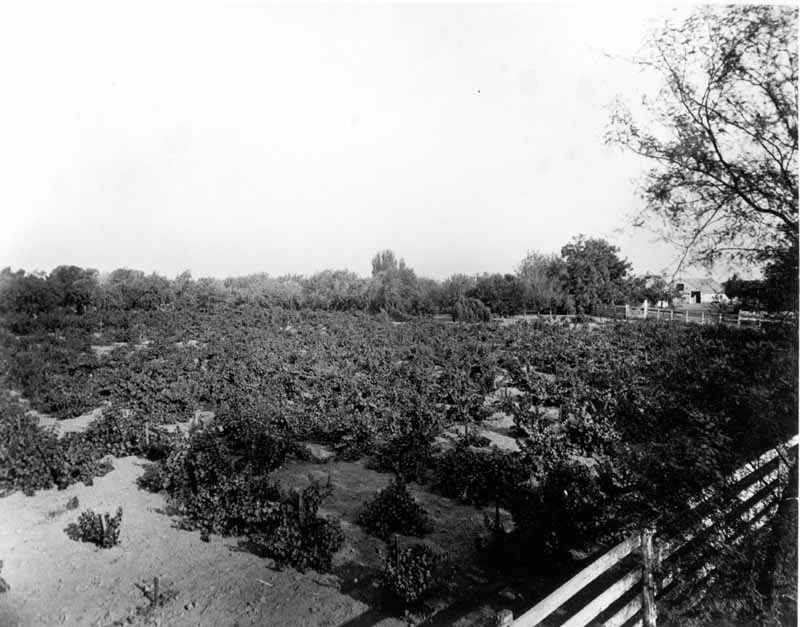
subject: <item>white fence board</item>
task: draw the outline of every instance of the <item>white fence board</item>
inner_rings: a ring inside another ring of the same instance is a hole
[[[530,610],[514,621],[514,627],[534,627],[546,618],[594,579],[626,557],[640,546],[641,539],[638,534],[621,542],[558,588]]]

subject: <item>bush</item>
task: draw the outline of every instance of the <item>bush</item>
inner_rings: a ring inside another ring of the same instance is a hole
[[[372,500],[368,502],[358,516],[357,522],[373,535],[386,540],[394,533],[422,537],[430,530],[431,524],[428,515],[409,493],[407,487],[399,476],[390,485],[378,492]]]
[[[519,454],[509,453],[494,448],[489,451],[475,451],[461,444],[443,453],[437,461],[434,473],[433,489],[448,497],[458,499],[462,502],[482,507],[493,501],[503,500],[514,485],[526,479],[526,471]]]
[[[390,545],[381,576],[381,586],[390,603],[407,607],[418,603],[431,593],[440,580],[439,568],[442,562],[442,557],[424,544],[415,544],[401,551],[395,542]]]
[[[528,554],[552,561],[566,559],[569,550],[592,545],[605,533],[614,529],[619,523],[615,516],[613,508],[609,507],[610,499],[604,488],[604,479],[592,470],[578,463],[566,462],[553,467],[536,486],[518,485],[509,498],[509,506],[514,522],[514,534],[527,548]]]
[[[301,491],[286,492],[269,479],[268,472],[281,463],[289,446],[282,440],[262,435],[257,440],[265,445],[236,451],[227,438],[241,446],[241,440],[212,429],[198,429],[186,440],[179,443],[167,459],[147,469],[138,483],[142,488],[153,490],[167,490],[172,504],[183,517],[181,527],[201,530],[201,538],[206,539],[210,533],[225,535],[248,535],[252,545],[282,564],[287,564],[302,570],[309,568],[325,571],[330,569],[333,554],[343,546],[344,536],[338,523],[319,517],[317,513],[324,494],[317,485],[313,485]]]
[[[20,489],[29,496],[39,489],[46,489],[61,481],[63,464],[63,453],[56,435],[53,431],[40,427],[35,419],[27,415],[9,399],[2,408],[4,415],[0,427],[0,497]]]
[[[391,472],[401,476],[404,480],[422,482],[426,480],[429,470],[433,465],[433,439],[432,434],[416,431],[411,432],[394,437],[380,447],[373,461],[375,468],[380,472]]]
[[[111,470],[111,464],[101,459],[104,453],[87,441],[83,434],[71,433],[59,439],[53,430],[41,427],[35,418],[26,415],[16,400],[0,394],[0,497],[19,489],[30,496],[37,490],[55,487],[62,489],[78,481],[90,484],[95,476],[99,476]]]
[[[281,564],[288,564],[302,571],[310,568],[323,572],[331,569],[333,555],[344,545],[344,535],[339,522],[317,516],[318,509],[323,495],[317,486],[312,485],[301,491],[294,490],[282,496],[281,502],[268,513],[264,520],[259,523],[259,531],[250,535],[250,541]]]
[[[10,586],[1,576],[0,578],[0,593],[4,593],[9,591],[10,590]],[[0,560],[0,572],[2,572],[3,562],[4,561]]]
[[[112,517],[107,513],[99,514],[91,510],[85,510],[79,517],[76,530],[70,532],[73,538],[85,542],[90,542],[102,548],[110,548],[118,544],[122,512],[122,508],[118,507],[116,514]]]
[[[163,491],[166,487],[166,479],[164,475],[163,468],[160,464],[153,463],[146,466],[143,474],[137,478],[137,483],[138,487],[147,491],[157,493]]]
[[[453,308],[452,319],[456,322],[488,322],[491,318],[491,311],[483,302],[477,299],[464,297],[463,296],[458,299]]]
[[[90,424],[83,435],[86,441],[95,446],[103,455],[108,454],[119,457],[131,455],[144,456],[151,460],[162,459],[167,456],[177,437],[154,426],[148,429],[144,418],[137,412],[126,413],[116,408],[111,408],[104,411],[102,415]]]

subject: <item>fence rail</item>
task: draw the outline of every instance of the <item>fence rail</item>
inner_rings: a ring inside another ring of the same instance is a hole
[[[788,474],[787,459],[797,455],[798,435],[738,468],[729,478],[729,484],[735,492],[735,498],[720,509],[701,517],[701,530],[685,534],[677,538],[663,538],[654,550],[654,530],[646,529],[625,539],[579,572],[515,620],[507,609],[497,616],[500,627],[535,627],[545,624],[549,627],[586,627],[605,614],[614,611],[613,615],[603,617],[602,624],[607,627],[618,627],[627,623],[634,627],[655,627],[656,599],[663,597],[674,589],[676,573],[664,568],[657,582],[654,573],[657,564],[665,565],[668,560],[700,539],[701,535],[712,531],[723,524],[735,520],[739,523],[727,541],[737,545],[752,531],[767,523],[769,514],[778,508],[777,498]],[[709,487],[689,503],[691,510],[700,512],[718,494]],[[714,565],[702,559],[692,578],[701,584],[713,576]],[[588,587],[608,573],[614,574],[612,583],[603,585],[602,589],[592,591],[592,598],[587,602],[576,599],[579,595],[583,598]],[[639,592],[615,611],[611,607],[624,601],[624,597],[638,586]],[[632,556],[638,557],[636,564],[627,564]],[[576,603],[584,603],[578,610],[573,610]]]
[[[787,319],[756,312],[740,311],[736,313],[701,309],[683,308],[633,307],[629,305],[604,305],[597,308],[597,313],[603,317],[628,320],[645,319],[710,325],[715,324],[724,324],[738,326],[753,326],[760,327],[771,324],[787,324]]]

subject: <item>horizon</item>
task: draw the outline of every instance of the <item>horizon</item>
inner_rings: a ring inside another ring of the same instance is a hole
[[[97,4],[55,8],[45,23],[32,8],[20,5],[2,9],[0,46],[10,97],[0,104],[0,125],[6,138],[0,160],[12,177],[6,184],[0,266],[42,271],[65,264],[107,271],[127,267],[172,277],[189,268],[193,276],[306,275],[326,269],[346,269],[368,277],[371,256],[389,247],[421,276],[442,280],[453,274],[510,273],[529,251],[556,253],[578,233],[609,240],[640,274],[668,271],[679,253],[645,231],[630,228],[628,217],[641,207],[634,181],[645,173],[648,163],[602,143],[613,99],[634,103],[659,85],[629,61],[639,51],[649,29],[687,5],[583,5],[579,4],[207,6],[192,7],[190,16],[175,7],[109,7]],[[727,266],[714,269],[713,276],[730,276],[734,270]]]

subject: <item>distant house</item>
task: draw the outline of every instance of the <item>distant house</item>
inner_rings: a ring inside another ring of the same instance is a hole
[[[718,282],[711,278],[679,278],[674,282],[677,295],[675,299],[685,304],[718,303],[729,303],[729,298],[725,295],[723,286]]]

